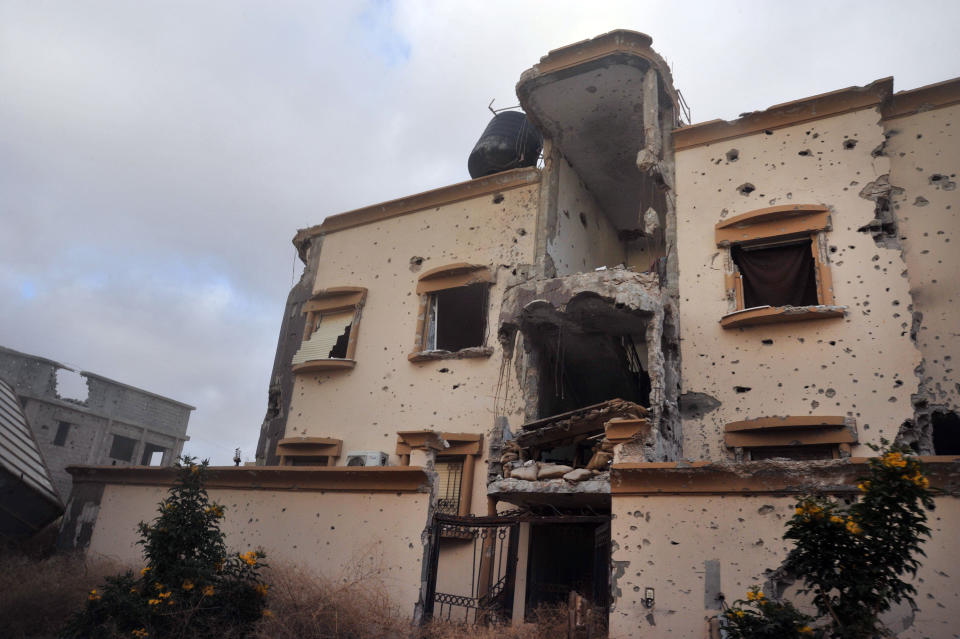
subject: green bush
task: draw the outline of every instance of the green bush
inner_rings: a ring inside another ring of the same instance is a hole
[[[131,571],[107,579],[105,585],[90,592],[85,606],[72,617],[60,635],[65,638],[90,639],[116,637],[193,638],[219,636],[247,636],[256,620],[271,613],[265,609],[267,586],[259,577],[264,553],[260,550],[228,554],[219,524],[225,509],[210,500],[204,487],[208,461],[196,464],[194,458],[184,457],[177,462],[178,480],[158,507],[159,515],[149,524],[141,522],[139,528],[146,565],[137,576]]]
[[[818,615],[816,620],[800,613],[788,602],[770,602],[758,590],[752,590],[747,601],[738,601],[722,614],[729,637],[749,639],[771,637],[829,637],[833,639],[860,639],[885,633],[878,617],[895,603],[908,602],[915,609],[915,588],[903,578],[915,575],[920,564],[917,555],[924,555],[920,545],[929,534],[926,511],[934,508],[932,494],[920,460],[905,448],[894,446],[869,461],[870,475],[857,483],[863,498],[848,507],[825,497],[806,497],[799,501],[783,537],[796,542],[784,565],[788,573],[798,576],[805,586],[801,593],[810,594]]]

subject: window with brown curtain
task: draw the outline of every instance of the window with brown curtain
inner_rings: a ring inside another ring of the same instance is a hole
[[[810,306],[819,304],[814,261],[811,249],[811,239],[807,239],[797,242],[786,242],[774,246],[764,245],[757,247],[734,245],[731,250],[731,255],[742,277],[744,307],[749,308],[767,305],[775,307],[786,306]]]

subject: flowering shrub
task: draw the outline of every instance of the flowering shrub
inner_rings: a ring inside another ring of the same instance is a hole
[[[757,589],[748,594],[748,602],[738,601],[722,614],[730,638],[774,637],[823,637],[850,639],[878,636],[884,631],[878,617],[894,603],[905,601],[914,607],[915,587],[902,579],[905,574],[914,575],[920,565],[915,556],[923,554],[920,545],[930,531],[926,524],[926,510],[935,508],[931,491],[920,461],[906,449],[894,446],[869,461],[870,476],[858,481],[861,499],[848,507],[823,497],[806,497],[799,501],[783,537],[796,543],[786,559],[785,568],[802,579],[805,587],[801,592],[810,594],[818,615],[816,622],[800,613],[787,602],[769,602]]]
[[[231,636],[246,637],[255,621],[270,613],[264,608],[268,587],[259,576],[265,554],[260,550],[228,554],[219,524],[224,515],[224,507],[210,501],[204,486],[207,461],[197,464],[193,458],[184,457],[177,462],[178,481],[158,507],[159,515],[149,524],[141,522],[139,528],[146,564],[137,575],[130,571],[107,579],[105,586],[90,591],[85,606],[71,618],[61,636],[65,638],[150,637],[199,637],[222,636],[226,630]]]

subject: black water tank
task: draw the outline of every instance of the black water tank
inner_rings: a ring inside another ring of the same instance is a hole
[[[495,115],[486,128],[470,154],[468,162],[468,169],[472,179],[519,167],[535,166],[543,144],[541,135],[528,121],[524,113],[517,111],[503,111]]]

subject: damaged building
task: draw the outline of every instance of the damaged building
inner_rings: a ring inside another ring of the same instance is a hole
[[[781,535],[797,495],[811,491],[850,496],[874,444],[894,439],[925,455],[933,484],[943,491],[917,586],[922,610],[890,619],[899,636],[953,637],[959,568],[951,544],[959,519],[960,391],[952,364],[959,339],[952,313],[959,263],[956,176],[960,152],[952,125],[960,112],[960,79],[895,94],[892,78],[782,104],[729,121],[682,124],[683,105],[666,64],[643,33],[616,31],[552,51],[522,75],[516,89],[523,111],[499,113],[470,156],[471,180],[326,218],[293,238],[305,268],[286,305],[255,467],[213,469],[210,492],[229,508],[225,525],[231,545],[258,545],[330,577],[371,565],[399,607],[416,620],[437,617],[474,623],[523,623],[539,604],[581,599],[609,623],[610,637],[709,636],[724,592],[737,596],[779,567],[787,551]],[[73,468],[73,481],[101,487],[103,497],[89,549],[135,560],[135,531],[118,535],[119,522],[144,519],[173,476],[163,470]]]

